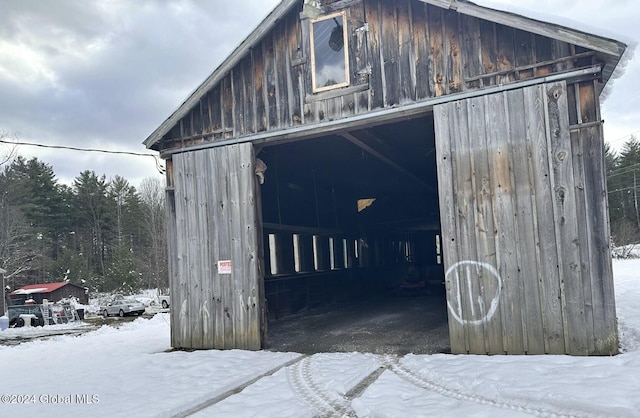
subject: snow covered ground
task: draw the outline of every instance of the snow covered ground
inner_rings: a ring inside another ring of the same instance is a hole
[[[304,417],[327,416],[390,417],[516,417],[535,416],[640,417],[640,260],[615,260],[614,269],[622,353],[614,357],[524,356],[481,356],[431,355],[383,356],[365,353],[324,353],[308,356],[293,353],[230,351],[169,352],[169,315],[163,312],[150,319],[139,318],[116,328],[106,326],[78,336],[66,335],[10,346],[0,346],[0,417],[172,417],[176,416],[219,417]]]

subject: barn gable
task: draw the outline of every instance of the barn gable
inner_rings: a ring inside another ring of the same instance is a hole
[[[304,14],[302,0],[283,0],[272,12],[188,98],[179,108],[144,141],[145,146],[168,154],[214,142],[242,138],[252,142],[277,139],[287,130],[325,124],[336,120],[415,103],[428,102],[436,98],[582,69],[598,79],[596,87],[599,93],[610,78],[626,47],[619,42],[509,13],[490,9],[463,0],[324,1],[326,11],[346,11],[348,15],[349,68],[353,74],[349,86],[321,94],[314,94],[311,87],[309,20]]]
[[[394,292],[407,280],[444,282],[452,353],[609,354],[618,352],[599,97],[627,47],[617,41],[457,0],[283,0],[273,11],[185,102],[144,141],[147,147],[158,151],[167,161],[167,205],[172,303],[172,346],[186,348],[259,348],[267,346],[267,321],[338,298],[359,297],[368,292]]]

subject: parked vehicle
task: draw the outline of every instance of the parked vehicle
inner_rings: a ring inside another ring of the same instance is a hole
[[[106,317],[113,315],[117,315],[121,317],[128,315],[141,315],[145,312],[145,308],[144,304],[137,300],[133,299],[118,299],[120,300],[115,300],[109,303],[105,306],[100,308],[100,312]]]
[[[24,319],[20,315],[32,315],[31,322],[30,326],[44,326],[45,322],[42,309],[43,309],[42,305],[32,304],[34,305],[16,305],[8,307],[9,325],[11,327],[21,327],[25,325]]]
[[[76,309],[70,303],[50,303],[46,301],[41,304],[12,305],[8,307],[8,311],[10,322],[9,327],[21,327],[27,325],[24,318],[30,318],[30,326],[40,326],[61,324],[79,320],[81,319]]]
[[[158,297],[159,301],[163,309],[165,309],[169,308],[170,304],[170,296],[168,295],[161,295],[159,296]]]

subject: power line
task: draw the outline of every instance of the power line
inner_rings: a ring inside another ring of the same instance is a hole
[[[619,175],[625,174],[636,170],[640,167],[640,163],[638,163],[628,166],[620,167],[613,169],[607,173],[607,177],[613,177]]]
[[[640,129],[636,131],[631,133],[623,136],[616,139],[607,141],[608,142],[611,144],[622,140],[629,139],[633,136],[638,133],[640,133]]]
[[[158,156],[153,154],[127,151],[117,151],[93,148],[87,148],[59,145],[53,145],[24,142],[16,142],[0,139],[0,143],[12,145],[22,145],[53,149],[60,149],[84,152],[95,152],[109,154],[130,155],[134,156],[151,157],[155,159],[157,170],[162,174],[164,174],[164,169],[160,163]]]

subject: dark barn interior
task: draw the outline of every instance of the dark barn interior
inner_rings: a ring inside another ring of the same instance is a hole
[[[428,116],[310,139],[263,147],[256,155],[268,166],[261,192],[264,233],[265,287],[269,324],[268,348],[307,352],[365,350],[371,352],[429,352],[446,351],[449,342],[440,248],[440,230],[433,118]]]

